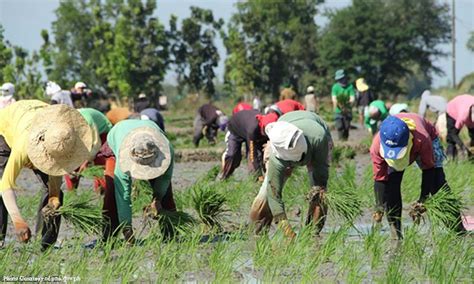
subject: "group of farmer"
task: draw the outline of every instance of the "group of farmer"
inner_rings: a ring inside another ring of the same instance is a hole
[[[62,179],[67,189],[72,190],[78,186],[81,172],[90,164],[105,166],[104,177],[94,179],[94,188],[103,195],[103,214],[106,221],[103,230],[104,241],[121,232],[127,241],[134,243],[131,203],[132,179],[147,180],[153,189],[153,199],[145,211],[155,216],[163,212],[176,210],[171,183],[174,164],[174,149],[166,136],[163,118],[158,109],[152,107],[146,94],[140,94],[132,109],[118,107],[93,109],[80,104],[91,95],[82,81],[76,84],[74,90],[78,95],[74,97],[73,92],[63,91],[55,82],[48,82],[45,93],[51,97],[50,104],[36,100],[14,100],[14,85],[6,83],[1,86],[0,108],[0,247],[4,243],[9,215],[12,220],[16,234],[23,243],[31,239],[31,230],[22,215],[16,200],[16,181],[23,167],[32,169],[44,189],[39,205],[36,232],[42,234],[42,244],[45,249],[56,243],[62,216],[56,212],[63,203]],[[318,114],[320,103],[313,86],[308,86],[304,105],[296,101],[296,93],[290,88],[284,88],[278,101],[263,109],[257,96],[251,106],[240,99],[229,117],[212,103],[204,104],[198,109],[194,123],[193,143],[197,146],[205,136],[210,144],[215,144],[218,130],[226,131],[225,138],[226,148],[223,154],[219,179],[225,180],[231,176],[242,160],[242,143],[245,147],[249,170],[262,185],[251,207],[250,218],[257,231],[266,230],[274,221],[287,237],[293,238],[295,234],[288,220],[281,194],[286,181],[296,167],[306,166],[309,177],[307,224],[314,223],[318,234],[323,227],[327,212],[325,196],[327,190],[331,152],[334,143],[328,125]],[[436,125],[445,126],[448,146],[448,154],[454,157],[458,152],[471,156],[469,148],[465,146],[459,136],[462,126],[468,126],[472,147],[474,138],[474,95],[461,95],[448,102],[427,92],[422,95],[420,114],[410,113],[407,106],[402,104],[390,105],[376,98],[362,77],[355,82],[356,89],[350,84],[343,70],[338,70],[335,75],[336,82],[332,89],[332,100],[335,117],[335,127],[341,140],[348,140],[353,105],[357,104],[360,120],[373,136],[370,152],[373,165],[376,208],[373,215],[376,222],[381,222],[385,211],[393,234],[397,238],[402,239],[401,214],[402,210],[401,185],[404,170],[415,161],[422,170],[421,196],[412,209],[413,216],[420,216],[426,209],[423,204],[426,199],[440,190],[449,190],[443,169],[444,154],[439,137],[440,130],[423,117],[428,108],[437,114]],[[459,211],[456,222],[447,226],[459,233],[465,232]]]
[[[7,230],[8,216],[11,218],[15,232],[20,241],[28,242],[31,237],[30,227],[23,218],[16,199],[17,189],[16,181],[22,169],[27,168],[32,169],[44,190],[40,201],[36,231],[42,235],[42,245],[45,250],[56,242],[62,217],[57,211],[63,203],[63,195],[61,188],[63,177],[66,189],[74,189],[79,183],[79,175],[90,163],[105,166],[104,177],[94,180],[94,187],[104,195],[103,212],[106,221],[103,230],[104,240],[122,231],[126,240],[133,243],[134,237],[132,226],[131,197],[132,179],[149,180],[154,189],[152,202],[149,206],[149,211],[176,210],[173,198],[171,183],[174,155],[173,148],[164,133],[163,119],[157,110],[144,104],[135,112],[116,108],[105,114],[94,108],[74,108],[70,101],[51,89],[56,88],[55,83],[51,82],[46,86],[46,93],[52,94],[50,104],[37,100],[14,100],[14,84],[6,83],[1,86],[0,133],[0,171],[1,175],[0,190],[0,246],[3,246]]]

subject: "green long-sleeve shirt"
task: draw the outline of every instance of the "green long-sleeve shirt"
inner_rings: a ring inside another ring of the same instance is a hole
[[[280,117],[278,121],[285,121],[291,123],[302,130],[308,146],[307,151],[301,162],[294,162],[284,161],[278,158],[272,153],[270,156],[267,172],[262,187],[266,187],[268,203],[273,216],[277,218],[285,215],[285,211],[284,204],[282,200],[282,192],[286,179],[285,172],[297,166],[307,166],[310,179],[311,186],[326,186],[329,175],[329,163],[330,143],[332,143],[332,138],[329,129],[324,120],[314,113],[306,111],[295,111],[286,114]]]
[[[121,145],[126,136],[133,130],[140,127],[149,127],[155,129],[167,140],[163,132],[153,121],[147,120],[123,120],[115,125],[108,134],[107,139],[108,143],[116,158],[116,164],[114,172],[114,188],[119,222],[120,224],[131,225],[132,223],[132,215],[131,192],[132,178],[120,169],[120,158],[119,154]],[[174,164],[174,151],[172,145],[168,143],[171,155],[171,162],[169,167],[163,175],[153,180],[152,184],[154,191],[154,197],[160,200],[164,197],[171,182]]]
[[[370,115],[368,111],[364,114],[364,123],[366,127],[366,128],[370,130],[373,135],[377,132],[377,125],[378,121],[382,121],[388,117],[389,112],[385,105],[385,103],[381,100],[375,100],[370,103],[369,107],[372,106],[376,107],[379,111],[380,112],[380,116],[376,119],[374,119],[370,118]]]

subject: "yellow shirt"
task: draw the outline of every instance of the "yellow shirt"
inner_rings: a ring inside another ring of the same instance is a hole
[[[27,154],[27,144],[29,132],[32,121],[38,110],[48,106],[46,103],[36,100],[21,100],[5,108],[0,110],[0,135],[3,136],[6,142],[11,149],[11,153],[6,164],[0,184],[0,192],[2,192],[6,189],[16,189],[16,180],[20,173],[21,169],[29,165],[30,161]],[[56,182],[50,184],[57,184]]]

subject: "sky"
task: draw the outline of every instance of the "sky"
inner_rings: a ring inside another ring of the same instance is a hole
[[[59,0],[0,0],[0,22],[5,30],[4,37],[12,43],[21,46],[31,51],[39,49],[42,43],[40,31],[46,29],[50,30],[52,21],[56,18],[54,12],[59,4]],[[474,53],[467,50],[466,45],[470,32],[474,30],[474,0],[456,0],[456,76],[458,83],[464,75],[474,72]],[[196,6],[213,10],[215,18],[222,18],[227,22],[235,10],[235,4],[238,0],[157,0],[157,8],[156,15],[163,24],[167,25],[172,14],[176,15],[180,20],[190,15],[189,7]],[[433,87],[437,87],[449,84],[452,80],[452,57],[436,58],[435,64],[446,73],[442,76],[434,76]],[[326,0],[326,3],[320,6],[320,10],[329,9],[339,9],[351,4],[351,0]],[[218,77],[222,80],[224,70],[225,48],[219,39],[216,43],[221,56],[221,60],[216,70]],[[327,23],[327,19],[319,15],[316,20],[319,26]],[[171,82],[175,81],[173,72],[168,72],[165,81]],[[451,43],[441,46],[443,51],[451,53]],[[442,2],[451,4],[451,0],[438,0]]]

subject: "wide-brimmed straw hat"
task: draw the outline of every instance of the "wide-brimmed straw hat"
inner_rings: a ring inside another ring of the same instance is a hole
[[[27,148],[28,157],[35,167],[46,174],[54,176],[60,176],[72,172],[84,162],[89,157],[95,138],[92,130],[79,112],[75,109],[63,104],[59,104],[46,107],[38,112],[33,119],[30,130]]]
[[[143,127],[139,127],[131,131],[124,139],[119,150],[119,162],[121,170],[136,179],[148,180],[151,179],[156,178],[164,174],[171,164],[171,154],[168,140],[165,137],[159,130],[145,126]]]

